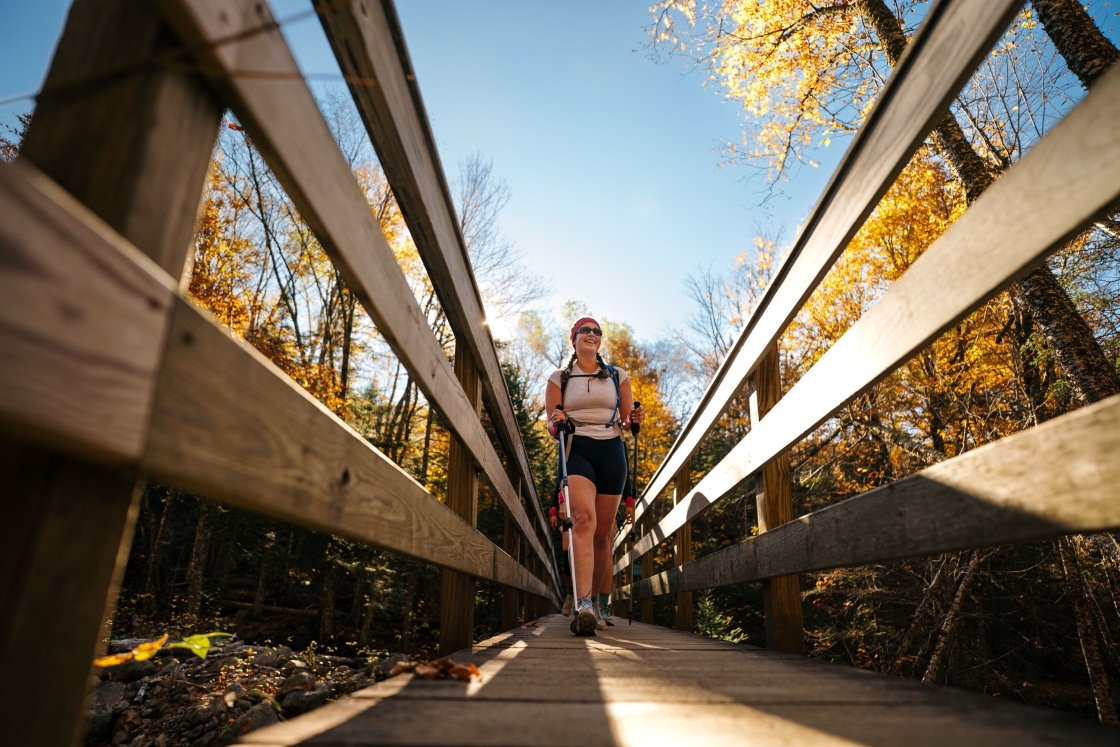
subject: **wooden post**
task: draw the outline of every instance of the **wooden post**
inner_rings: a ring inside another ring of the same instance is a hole
[[[473,617],[475,597],[475,578],[457,571],[443,570],[442,575],[440,653],[445,656],[473,644]],[[475,464],[468,452],[452,437],[449,453],[447,505],[473,527],[477,526],[478,477]],[[479,374],[465,342],[457,340],[455,350],[455,373],[476,413],[481,413],[481,383]]]
[[[805,655],[802,606],[798,575],[775,577],[763,583],[764,610],[767,647],[779,651]],[[761,471],[762,476],[756,495],[759,534],[793,520],[790,467],[787,454],[782,454],[765,465]],[[778,351],[775,343],[760,363],[751,381],[750,412],[752,427],[757,424],[782,396]]]
[[[677,629],[690,632],[694,631],[693,596],[691,591],[677,593]],[[693,560],[691,542],[691,522],[683,525],[675,534],[675,557],[677,568]],[[690,458],[683,465],[675,476],[675,503],[683,499],[691,489]]]
[[[72,7],[19,157],[42,170],[176,278],[182,276],[191,247],[208,164],[223,108],[198,78],[152,59],[177,44],[151,3],[132,0],[77,0]],[[6,725],[6,743],[63,747],[79,741],[89,671],[128,556],[142,482],[127,471],[94,465],[44,450],[4,441],[0,446],[0,484],[5,485],[0,521],[0,671],[21,675],[0,679],[0,720]]]
[[[654,622],[653,613],[653,597],[646,597],[642,599],[641,612],[641,621],[652,624]],[[647,579],[651,577],[654,571],[653,556],[653,550],[643,555],[641,560],[642,568],[642,578]],[[643,536],[653,531],[652,511],[647,511],[643,518]]]
[[[516,627],[521,623],[519,593],[517,589],[509,586],[504,586],[502,601],[502,630],[509,630]],[[520,560],[520,537],[517,526],[511,515],[508,511],[504,511],[503,550],[515,560]],[[511,467],[507,470],[520,498],[520,478],[515,468]]]

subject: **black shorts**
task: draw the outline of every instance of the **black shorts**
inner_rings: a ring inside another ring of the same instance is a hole
[[[626,482],[628,470],[624,443],[620,437],[603,440],[578,435],[573,437],[568,457],[567,470],[569,476],[579,475],[589,480],[595,485],[597,494],[612,495],[621,495]]]

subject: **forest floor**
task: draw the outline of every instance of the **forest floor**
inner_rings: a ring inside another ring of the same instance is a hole
[[[212,646],[205,660],[184,649],[163,648],[149,661],[130,661],[103,669],[91,676],[86,746],[91,747],[127,744],[133,747],[225,747],[243,734],[311,710],[384,678],[394,663],[407,657],[398,654],[379,657],[343,657],[318,654],[311,650],[296,652],[285,646],[257,646],[235,639]],[[149,639],[116,639],[109,643],[109,654],[127,651]]]

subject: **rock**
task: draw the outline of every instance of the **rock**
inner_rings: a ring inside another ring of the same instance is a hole
[[[408,655],[404,654],[395,654],[378,663],[377,667],[385,677],[389,677],[392,669],[397,663],[410,661]]]
[[[127,733],[123,731],[118,731],[113,737],[111,741],[111,745],[120,745],[130,740]]]
[[[268,667],[279,668],[288,662],[292,657],[292,651],[289,647],[283,646],[273,648],[266,648],[257,653],[250,663],[254,666],[264,666]]]
[[[193,711],[190,717],[191,724],[203,724],[210,720],[220,710],[224,708],[224,703],[220,697],[215,697],[205,704],[200,706]]]
[[[140,729],[142,725],[140,713],[135,710],[125,710],[117,720],[115,729],[124,731],[130,736],[135,735]]]
[[[113,680],[124,683],[131,683],[146,677],[154,675],[157,670],[155,663],[151,661],[142,661],[130,660],[114,668],[113,675]]]
[[[264,701],[243,714],[219,734],[212,744],[216,747],[225,747],[233,743],[244,734],[279,722],[279,717],[269,701]]]
[[[281,699],[295,690],[309,690],[315,685],[316,681],[315,675],[308,671],[298,671],[285,679],[279,690],[279,695]]]
[[[169,747],[172,743],[172,738],[166,734],[159,734],[152,743],[151,747]]]
[[[204,728],[204,732],[209,732],[214,731],[218,727],[219,723],[219,717],[214,717],[206,723]]]
[[[280,667],[280,672],[285,676],[289,676],[299,670],[308,669],[308,665],[302,660],[293,658]]]
[[[237,700],[235,704],[236,708],[242,711],[247,711],[251,708],[253,704],[251,700],[247,698],[244,698]]]
[[[207,747],[215,740],[218,735],[217,732],[209,732],[204,734],[195,741],[191,743],[191,747]]]
[[[325,704],[330,694],[330,688],[325,684],[319,684],[308,690],[294,690],[283,697],[282,705],[285,715],[294,716],[302,714],[319,707]]]
[[[99,686],[94,692],[94,706],[113,708],[124,696],[126,689],[125,685],[120,682],[109,681]]]

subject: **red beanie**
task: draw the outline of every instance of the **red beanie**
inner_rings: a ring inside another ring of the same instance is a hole
[[[585,322],[592,322],[595,326],[602,327],[594,318],[588,317],[583,317],[575,322],[571,329],[570,336],[570,342],[574,345],[575,338],[578,330]]]

